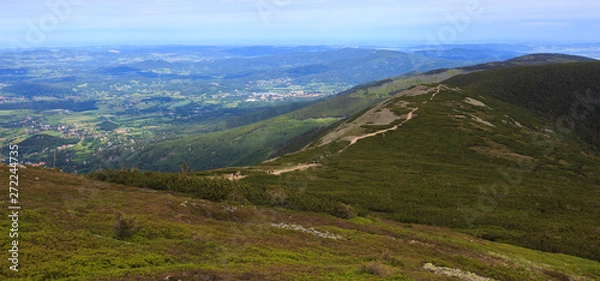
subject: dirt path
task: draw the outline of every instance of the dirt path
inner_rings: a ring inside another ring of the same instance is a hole
[[[274,171],[270,174],[277,175],[282,175],[280,174],[296,171],[305,170],[309,168],[318,166],[322,166],[322,164],[298,164],[300,165],[290,167],[285,169],[277,170],[272,170]]]
[[[236,176],[229,174],[228,176],[227,174],[227,179],[231,180],[231,181],[235,180],[239,180],[244,178],[248,176],[245,175],[242,175]]]
[[[371,137],[391,131],[396,130],[407,122],[413,119],[415,112],[419,111],[419,106],[411,110],[407,115],[406,119],[398,125],[394,126],[390,128],[352,138],[347,146],[337,152],[340,153],[344,151],[344,150],[353,145],[362,139]],[[269,170],[265,172],[274,175],[280,175],[286,173],[297,171],[305,170],[311,168],[311,167],[322,166],[322,164],[301,164],[289,167],[284,169],[276,170]],[[442,86],[441,84],[436,88],[436,92],[433,93],[429,101],[432,101],[435,96],[441,92]],[[424,101],[423,104],[427,104],[427,101]]]
[[[387,129],[382,130],[357,137],[353,138],[350,143],[345,147],[339,151],[339,153],[344,152],[342,151],[353,145],[359,140],[370,137],[377,136],[375,135],[386,133],[386,132],[398,129],[401,126],[412,119],[413,119],[414,113],[420,108],[416,107],[412,111],[408,113],[406,120],[404,121],[400,124]]]
[[[435,93],[434,93],[430,99],[430,101],[432,101],[436,95],[440,93],[442,85],[443,84],[439,84],[437,88]]]
[[[366,138],[371,137],[388,132],[394,130],[398,129],[399,127],[403,125],[414,117],[414,113],[419,110],[419,107],[415,107],[412,111],[408,113],[406,120],[399,124],[390,128],[371,133],[356,137],[352,139],[351,140],[350,144],[338,151],[340,153],[360,140]],[[440,93],[442,85],[440,84],[437,88],[435,94],[434,92],[429,100],[430,101],[432,101],[435,96]],[[426,103],[428,101],[426,101],[422,103]]]

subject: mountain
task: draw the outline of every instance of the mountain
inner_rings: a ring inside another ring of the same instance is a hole
[[[382,96],[395,93],[392,97],[385,99],[349,118],[335,123],[331,129],[312,131],[287,144],[301,151],[277,158],[255,167],[231,169],[215,173],[232,173],[242,169],[249,174],[243,181],[253,186],[269,189],[283,189],[284,194],[300,191],[309,198],[284,199],[293,195],[284,195],[281,204],[296,209],[337,213],[329,202],[340,202],[351,205],[361,214],[373,213],[385,218],[403,222],[444,226],[491,240],[509,243],[545,251],[565,253],[598,260],[598,245],[586,241],[598,241],[597,208],[600,160],[594,137],[600,134],[596,123],[598,111],[597,94],[598,62],[518,67],[476,72],[454,77],[439,84],[419,85],[405,91],[392,91],[391,84],[401,80],[381,81],[352,91],[354,95],[380,92]],[[288,120],[300,113],[316,113],[307,107],[285,115]],[[269,175],[266,171],[287,171],[285,178]],[[255,138],[268,129],[252,127]]]
[[[332,98],[318,102],[309,105],[275,117],[268,114],[262,116],[273,117],[250,124],[219,131],[199,134],[191,134],[179,133],[179,137],[156,141],[133,153],[126,151],[121,152],[107,151],[99,154],[99,160],[104,159],[100,164],[103,168],[137,167],[143,170],[163,171],[172,172],[177,171],[182,162],[188,162],[191,169],[198,171],[233,166],[255,165],[269,158],[289,152],[295,148],[299,139],[311,140],[310,136],[317,134],[334,123],[360,111],[376,102],[386,98],[398,91],[425,81],[439,81],[450,76],[437,74],[428,76],[412,75],[405,78],[392,79],[384,80],[359,86],[343,92]],[[234,120],[252,120],[251,116],[243,116]]]
[[[213,57],[203,57],[191,61],[180,53],[178,58],[173,54],[169,54],[174,58],[167,60],[167,54],[157,60],[156,56],[139,62],[141,57],[149,57],[143,53],[135,57],[128,58],[131,62],[120,60],[112,65],[93,70],[96,72],[122,78],[134,78],[138,76],[153,78],[186,79],[192,78],[209,81],[219,81],[223,84],[227,81],[238,82],[242,85],[250,81],[263,79],[290,78],[296,83],[302,84],[317,83],[339,83],[343,85],[355,85],[402,74],[413,71],[424,71],[439,68],[464,66],[483,61],[490,62],[490,58],[473,60],[468,58],[451,60],[392,50],[385,50],[361,48],[318,48],[298,47],[294,48],[276,47],[245,47],[245,48],[223,49],[228,55]],[[173,72],[158,74],[154,71],[168,68]],[[199,56],[204,53],[200,51]]]
[[[467,280],[579,280],[600,278],[598,262],[561,254],[551,254],[484,240],[443,228],[395,222],[375,216],[360,216],[344,219],[324,214],[253,205],[234,193],[226,199],[210,201],[201,199],[189,192],[143,189],[93,180],[89,178],[47,169],[20,166],[17,171],[20,181],[20,209],[18,215],[18,273],[8,268],[12,261],[5,260],[0,270],[3,280],[276,280],[445,280],[452,277]],[[205,180],[209,185],[218,184],[239,190],[249,190],[245,184],[226,180]],[[0,182],[8,186],[9,167],[0,163]],[[2,238],[2,248],[13,250],[12,240]],[[11,219],[2,219],[0,226],[8,231],[11,227]],[[192,174],[184,178],[182,173],[173,175],[182,182],[192,179]]]
[[[600,213],[600,151],[594,144],[596,132],[598,62],[526,66],[471,72],[452,70],[425,75],[421,74],[369,83],[328,100],[332,112],[318,112],[319,103],[261,122],[235,128],[213,138],[215,143],[260,143],[271,147],[277,144],[272,137],[292,129],[302,133],[287,145],[298,150],[250,167],[235,167],[199,172],[188,171],[192,163],[168,162],[177,173],[148,172],[135,169],[103,170],[84,176],[61,173],[56,170],[0,164],[0,177],[5,186],[18,174],[21,205],[19,212],[19,273],[3,266],[0,273],[7,280],[449,280],[600,280],[600,235],[597,217]],[[185,151],[173,146],[166,154],[193,154],[195,149],[212,148],[199,141]],[[374,102],[362,109],[352,100],[366,97]],[[250,150],[233,146],[232,153],[253,157]],[[12,220],[1,220],[0,226],[12,230]],[[12,250],[14,242],[5,239],[2,246]]]
[[[347,109],[337,110],[338,116],[321,118],[292,118],[260,124],[253,124],[311,104],[320,98],[328,97],[359,84],[412,72],[468,65],[471,61],[447,60],[393,50],[369,48],[303,47],[239,47],[148,46],[144,47],[104,47],[31,50],[0,54],[3,65],[0,70],[0,110],[6,113],[0,121],[0,145],[26,140],[39,134],[47,134],[60,138],[78,137],[81,141],[75,145],[60,150],[55,146],[47,146],[39,152],[23,155],[23,161],[30,163],[51,163],[67,172],[88,173],[98,169],[138,166],[143,169],[172,171],[186,160],[195,171],[234,165],[256,164],[271,156],[289,151],[284,145],[292,138],[328,125],[369,105],[374,101],[389,96],[359,97],[352,101]],[[115,122],[110,126],[104,126],[107,119]]]
[[[600,210],[595,202],[600,201],[600,156],[595,141],[600,132],[597,127],[599,62],[510,68],[478,72],[454,77],[440,84],[420,85],[399,93],[340,123],[323,133],[303,150],[264,163],[256,168],[263,171],[292,169],[297,171],[282,178],[258,172],[243,179],[246,183],[257,186],[299,189],[313,196],[351,205],[360,212],[368,213],[403,222],[443,226],[488,239],[550,252],[559,252],[599,260],[599,245],[593,241],[600,241],[597,219]],[[289,203],[302,209],[329,211],[326,207]]]
[[[114,163],[105,162],[102,166],[115,168],[135,166],[143,170],[177,171],[180,164],[185,160],[193,170],[205,170],[231,166],[240,166],[257,164],[267,159],[298,150],[305,146],[315,137],[324,132],[327,127],[359,112],[372,105],[413,86],[424,83],[437,83],[457,75],[485,69],[501,68],[515,65],[563,63],[594,60],[581,57],[562,55],[538,54],[521,57],[505,62],[491,63],[469,68],[445,69],[423,73],[413,73],[359,85],[325,100],[311,104],[276,117],[269,115],[269,119],[262,121],[244,116],[240,119],[259,121],[255,123],[222,131],[194,136],[182,137],[175,140],[166,140],[146,145],[142,150],[119,157],[119,161]],[[102,158],[108,160],[108,156]]]
[[[584,141],[600,149],[600,123],[596,122],[600,119],[600,76],[594,74],[600,72],[600,63],[594,62],[552,65],[537,67],[530,66],[526,67],[512,67],[451,78],[445,82],[473,91],[482,92],[503,101],[520,106],[525,109],[530,110],[551,120],[566,131],[573,131]],[[517,61],[527,61],[527,57]],[[549,61],[556,61],[556,58],[550,58]]]
[[[439,49],[415,51],[414,53],[421,54],[428,57],[450,60],[467,60],[482,63],[482,62],[497,61],[502,61],[510,59],[517,57],[522,54],[514,51],[510,51],[491,49],[457,47],[458,48],[443,49]]]
[[[453,67],[472,64],[470,60],[454,61],[429,58],[424,56],[388,50],[373,50],[349,49],[350,54],[343,57],[338,60],[296,67],[286,70],[287,74],[295,79],[306,83],[320,81],[328,83],[344,83],[350,81],[357,82],[353,84],[359,84],[394,76],[410,72],[421,72],[433,69],[445,67],[444,65],[449,65]]]
[[[503,61],[497,61],[455,68],[458,70],[469,72],[475,71],[488,70],[500,68],[519,66],[547,65],[567,63],[586,62],[593,62],[597,60],[582,56],[559,54],[541,53],[537,53],[517,57]],[[437,73],[445,71],[447,69],[438,69],[427,73]]]

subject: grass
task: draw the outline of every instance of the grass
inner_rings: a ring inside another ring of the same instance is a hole
[[[0,110],[0,116],[7,116],[9,117],[26,115],[27,114],[31,112],[28,110]]]
[[[421,105],[416,117],[395,131],[361,140],[341,153],[336,153],[344,144],[338,143],[293,154],[265,164],[263,169],[320,159],[324,166],[302,172],[292,173],[278,177],[253,174],[243,180],[248,185],[267,186],[300,187],[311,195],[351,205],[358,210],[401,222],[443,226],[493,241],[508,243],[551,252],[565,253],[600,260],[598,245],[586,243],[600,239],[597,229],[598,195],[596,191],[600,183],[599,157],[570,136],[549,134],[545,129],[552,128],[551,123],[531,113],[496,99],[471,92],[457,92],[445,90],[432,101]],[[511,154],[524,156],[531,160],[515,160],[492,149],[485,153],[478,152],[472,147],[488,147],[492,144],[497,147],[506,147]],[[453,118],[455,114],[475,115],[494,124],[493,128],[469,119]],[[465,97],[473,97],[485,103],[489,107],[476,107],[464,103]],[[405,98],[412,103],[428,100],[428,96]],[[512,123],[511,118],[527,127],[521,128]],[[321,157],[328,154],[332,157]]]
[[[511,276],[525,277],[529,280],[547,280],[545,272],[553,272],[576,276],[600,277],[600,266],[597,262],[569,256],[543,253],[518,247],[490,242],[441,228],[417,225],[410,226],[376,217],[355,217],[346,221],[324,214],[238,204],[233,201],[211,202],[172,192],[154,191],[95,181],[79,176],[60,173],[49,169],[23,168],[19,170],[22,206],[19,241],[21,266],[19,273],[10,272],[5,265],[0,270],[4,280],[162,280],[169,276],[183,280],[191,280],[205,277],[238,280],[378,280],[382,278],[389,280],[444,280],[441,276],[422,270],[422,264],[429,262],[506,280]],[[344,240],[323,239],[307,233],[275,228],[270,224],[281,222],[296,224],[344,236]],[[114,228],[119,213],[126,219],[134,217],[139,230],[128,237],[117,237]],[[3,180],[8,178],[8,167],[0,164],[0,175]],[[8,229],[8,220],[1,220],[0,228]],[[3,249],[8,246],[6,238],[2,243]]]
[[[207,177],[243,170],[248,177],[231,185],[248,191],[232,197],[227,188],[219,189],[216,197],[193,185],[174,184],[166,192],[100,182],[51,170],[29,168],[20,170],[23,206],[20,239],[22,271],[16,274],[2,266],[0,274],[10,280],[151,280],[171,278],[186,280],[202,279],[287,280],[447,280],[422,268],[424,263],[457,269],[500,280],[535,280],[600,279],[599,246],[589,241],[600,241],[597,224],[600,179],[598,154],[569,135],[549,132],[552,123],[527,111],[472,89],[460,92],[444,90],[431,102],[428,95],[400,98],[420,105],[415,117],[397,130],[361,140],[338,154],[350,142],[340,141],[285,156],[257,167],[226,169],[185,175],[192,178]],[[273,142],[269,137],[286,132],[300,132],[313,126],[326,126],[331,119],[316,120],[308,112],[303,112],[304,120],[292,114],[268,121],[269,128],[253,125],[211,135],[213,143],[236,139],[249,146]],[[299,225],[343,236],[341,240],[323,239],[309,233],[272,227],[272,223],[282,222]],[[320,160],[323,166],[277,176],[269,175],[264,171]],[[363,97],[383,98],[391,93],[387,83],[369,89],[357,89],[353,98]],[[242,145],[232,152],[237,159],[257,161],[270,151],[250,152]],[[180,156],[192,154],[189,139],[178,143]],[[463,102],[467,96],[482,101],[487,107],[471,106]],[[2,184],[8,179],[8,167],[0,165]],[[474,121],[474,116],[491,123],[493,127]],[[1,220],[0,227],[8,230],[10,221]],[[178,169],[180,165],[171,159],[168,167]],[[193,143],[205,149],[208,145],[197,140]],[[271,197],[259,206],[250,204]],[[349,104],[339,103],[337,113]],[[526,127],[515,126],[514,119]],[[215,158],[214,150],[205,150]],[[5,249],[9,242],[1,241]]]

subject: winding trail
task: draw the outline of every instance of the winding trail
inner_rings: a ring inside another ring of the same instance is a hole
[[[236,177],[236,176],[229,174],[225,176],[228,177],[226,178],[232,181],[236,181],[247,177],[247,175],[240,175]]]
[[[419,107],[415,107],[412,111],[408,113],[406,120],[405,120],[398,125],[394,126],[390,128],[371,133],[356,137],[352,138],[350,144],[338,151],[339,154],[349,147],[353,145],[360,140],[366,138],[371,137],[388,132],[394,130],[396,130],[407,122],[413,119],[414,117],[414,113],[419,110]],[[428,101],[432,101],[435,96],[440,93],[442,85],[441,83]],[[427,101],[426,100],[423,104],[427,103]]]
[[[417,107],[407,114],[407,119],[398,125],[394,126],[390,128],[386,129],[360,136],[356,137],[354,137],[348,145],[342,149],[337,152],[341,153],[342,152],[349,147],[355,144],[359,140],[370,137],[377,136],[375,135],[386,133],[386,132],[398,129],[401,126],[412,119],[413,119],[414,114],[419,108]]]
[[[350,144],[338,151],[339,154],[349,147],[357,143],[359,140],[379,135],[394,130],[396,130],[407,122],[414,118],[415,114],[419,109],[419,106],[411,110],[407,115],[406,119],[398,125],[394,126],[390,128],[367,134],[360,136],[355,137],[350,140]],[[269,170],[265,172],[274,175],[280,175],[286,173],[297,171],[305,170],[313,167],[322,166],[322,164],[301,164],[287,168],[278,170]],[[429,100],[432,101],[436,95],[440,93],[443,85],[441,84],[437,86],[435,93],[434,92]],[[422,104],[426,104],[428,101],[424,101]]]
[[[436,90],[436,91],[431,97],[429,101],[433,101],[434,97],[438,94],[439,94],[441,90],[442,84],[439,84]]]
[[[272,170],[274,171],[270,174],[277,175],[282,175],[280,174],[296,171],[305,170],[309,168],[318,166],[322,166],[322,164],[307,164],[309,165],[303,164],[302,164],[288,168],[279,170]]]

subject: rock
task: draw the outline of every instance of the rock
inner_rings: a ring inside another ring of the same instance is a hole
[[[461,271],[461,270],[444,267],[440,267],[436,266],[431,263],[425,263],[423,266],[424,269],[432,272],[439,275],[452,277],[456,277],[463,280],[470,281],[495,281],[495,279],[480,276],[476,274],[466,271]]]
[[[343,236],[332,234],[328,232],[323,232],[316,230],[313,227],[307,228],[299,225],[283,223],[275,224],[276,223],[271,223],[271,227],[276,227],[282,229],[288,229],[305,233],[308,233],[316,236],[321,238],[334,239],[332,240],[344,239]]]

